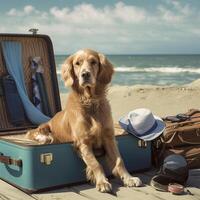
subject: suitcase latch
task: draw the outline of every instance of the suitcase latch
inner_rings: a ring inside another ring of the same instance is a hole
[[[138,147],[142,148],[146,148],[147,146],[147,142],[143,140],[138,140]]]
[[[50,165],[52,163],[53,159],[53,154],[51,153],[43,153],[45,154],[41,154],[40,157],[40,162],[46,165]]]

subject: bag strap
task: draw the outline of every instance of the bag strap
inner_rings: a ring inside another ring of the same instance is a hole
[[[198,142],[200,141],[194,142],[190,141],[189,143],[188,141],[183,139],[184,138],[179,136],[181,135],[178,135],[178,137],[182,143],[195,145],[200,143]],[[198,128],[196,131],[197,135],[199,135],[200,137],[200,131]]]
[[[181,124],[185,122],[186,123],[191,122],[190,120],[195,118],[199,118],[200,120],[200,114],[199,116],[195,116],[193,117],[191,116],[197,113],[200,113],[200,110],[196,109],[190,109],[187,113],[175,115],[175,116],[168,116],[162,119],[165,121],[168,121],[173,123],[173,125],[177,124]],[[187,120],[187,118],[181,121],[181,118],[178,117],[178,115],[184,115],[184,116],[189,118]],[[177,120],[179,121],[174,121],[173,118],[178,119]],[[170,117],[173,119],[169,119],[169,117]]]
[[[196,120],[190,121],[186,121],[177,123],[167,124],[166,125],[166,129],[173,127],[174,129],[185,125],[194,125],[196,123],[200,123],[200,116],[195,119]]]
[[[177,133],[178,130],[174,129],[174,130],[170,132],[174,132],[173,133],[169,139],[167,140],[163,137],[161,137],[161,141],[165,144],[170,144],[173,140],[176,135],[178,136],[179,140],[183,143],[193,145],[199,144],[199,141],[195,142],[190,142],[192,141],[188,142],[189,141],[185,140],[178,134]],[[197,127],[197,125],[193,125],[194,130],[196,127],[196,132],[197,136],[200,136],[200,122]]]
[[[189,128],[198,129],[200,128],[200,121],[195,121],[195,122],[188,124],[183,124],[179,126],[180,125],[176,125],[172,127],[172,126],[166,128],[165,132],[172,132],[181,131],[183,131],[179,129],[183,128],[187,126],[188,130]],[[200,135],[200,133],[198,133],[196,134]],[[170,131],[170,129],[174,129],[172,130]]]
[[[3,155],[0,155],[0,162],[8,165],[13,165],[17,166],[22,167],[22,160],[21,159],[17,160],[18,159],[12,159],[11,157]]]
[[[191,116],[197,113],[200,113],[200,110],[196,109],[190,109],[186,114],[185,112],[186,115]]]
[[[167,144],[171,143],[177,133],[175,130],[173,134],[170,138],[171,139],[165,140],[165,138],[163,137],[161,137],[161,141],[165,144]]]

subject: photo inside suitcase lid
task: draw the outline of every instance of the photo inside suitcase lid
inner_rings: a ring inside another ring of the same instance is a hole
[[[40,35],[10,35],[0,35],[0,139],[19,144],[28,145],[42,145],[34,141],[25,138],[26,131],[37,127],[40,122],[48,120],[61,110],[61,106],[57,80],[55,63],[52,43],[48,36]],[[127,134],[117,124],[115,127],[115,135],[123,135]]]

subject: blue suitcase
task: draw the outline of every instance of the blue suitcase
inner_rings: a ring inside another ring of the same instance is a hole
[[[13,185],[25,191],[30,192],[58,187],[66,185],[80,183],[86,181],[85,170],[85,165],[74,149],[72,143],[41,145],[24,139],[24,135],[28,129],[35,128],[29,121],[20,126],[15,126],[10,123],[6,112],[4,96],[0,95],[0,178]],[[31,72],[28,60],[30,56],[42,56],[44,67],[45,65],[45,83],[47,86],[47,94],[49,99],[52,116],[61,109],[55,63],[52,43],[49,37],[45,35],[6,34],[0,34],[0,42],[6,40],[12,40],[21,42],[23,49],[23,60],[26,86],[31,99]],[[149,169],[151,166],[151,142],[144,142],[125,132],[117,125],[115,129],[116,134],[116,138],[120,152],[126,167],[130,172],[143,171]],[[5,67],[2,56],[2,52],[0,52],[0,77],[6,75]],[[103,153],[97,157],[97,158],[105,168],[106,174],[109,175],[111,174],[106,167]]]

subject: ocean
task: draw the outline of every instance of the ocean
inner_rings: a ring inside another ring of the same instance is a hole
[[[163,85],[181,85],[189,83],[195,80],[200,78],[200,55],[107,55],[108,58],[113,65],[114,65],[115,73],[112,80],[112,85],[131,85],[140,84]],[[57,73],[59,85],[60,92],[65,92],[67,91],[61,79],[61,65],[64,61],[67,56],[65,55],[56,55],[55,58],[57,69]]]

